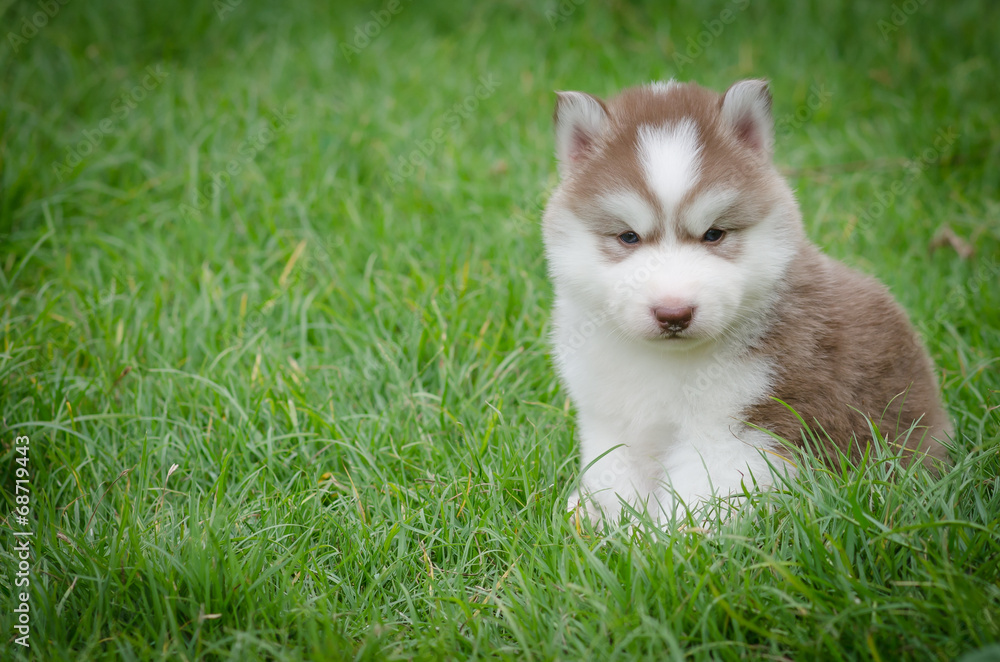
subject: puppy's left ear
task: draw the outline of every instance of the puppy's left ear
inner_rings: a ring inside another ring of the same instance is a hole
[[[601,100],[588,93],[572,92],[557,92],[557,102],[554,115],[555,129],[556,154],[559,162],[560,177],[564,178],[578,166],[592,155],[596,149],[598,142],[605,132],[609,123],[609,117],[607,109]]]
[[[735,83],[725,92],[721,104],[721,115],[723,122],[731,128],[736,138],[744,145],[770,159],[773,153],[774,133],[773,120],[771,110],[772,100],[767,81],[762,79],[747,79]]]

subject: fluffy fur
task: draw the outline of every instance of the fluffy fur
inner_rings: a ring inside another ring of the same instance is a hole
[[[582,468],[581,492],[571,499],[571,508],[581,503],[595,520],[602,514],[615,517],[623,500],[664,520],[713,496],[739,495],[747,487],[771,485],[775,478],[766,459],[780,471],[794,472],[788,453],[767,431],[796,444],[804,443],[799,419],[775,398],[789,405],[816,430],[821,426],[832,443],[818,450],[835,462],[834,447],[854,457],[870,438],[868,416],[894,444],[928,461],[947,457],[939,440],[951,433],[929,359],[905,314],[881,284],[823,255],[806,237],[793,193],[772,163],[773,135],[770,94],[765,80],[744,80],[720,95],[693,84],[671,82],[630,89],[607,102],[581,92],[559,92],[555,118],[556,148],[561,180],[546,209],[543,228],[549,269],[555,290],[554,349],[557,368],[577,408]]]

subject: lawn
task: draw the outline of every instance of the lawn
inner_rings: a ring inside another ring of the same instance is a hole
[[[225,0],[137,3],[0,1],[0,481],[4,535],[0,556],[0,658],[49,660],[634,659],[1000,660],[1000,240],[999,5],[991,2],[802,2],[608,3],[580,0],[458,4],[381,0],[361,4]],[[551,118],[557,88],[608,95],[625,86],[673,77],[720,89],[751,75],[772,80],[778,161],[797,191],[810,236],[829,253],[883,280],[908,310],[933,355],[956,431],[952,471],[940,478],[901,468],[878,448],[856,467],[834,472],[806,463],[797,482],[747,501],[742,515],[703,529],[578,528],[563,507],[578,475],[572,405],[554,375],[547,342],[551,296],[542,251],[539,213],[555,181]]]

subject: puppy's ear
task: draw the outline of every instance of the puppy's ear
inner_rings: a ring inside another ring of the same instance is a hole
[[[599,99],[586,93],[569,91],[570,92],[557,92],[557,100],[554,117],[555,129],[556,155],[559,162],[560,177],[564,178],[577,166],[592,155],[598,141],[606,130],[609,122],[608,112],[603,102]]]
[[[721,113],[722,121],[729,126],[738,140],[746,146],[770,159],[772,155],[774,139],[774,130],[771,110],[772,100],[767,81],[760,79],[747,79],[735,83],[725,92],[721,105]]]

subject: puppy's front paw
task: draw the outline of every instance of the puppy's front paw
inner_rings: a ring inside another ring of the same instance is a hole
[[[592,499],[580,494],[579,490],[574,490],[568,499],[567,504],[567,510],[573,514],[573,520],[576,525],[587,518],[595,526],[601,523],[603,513],[599,506]]]

